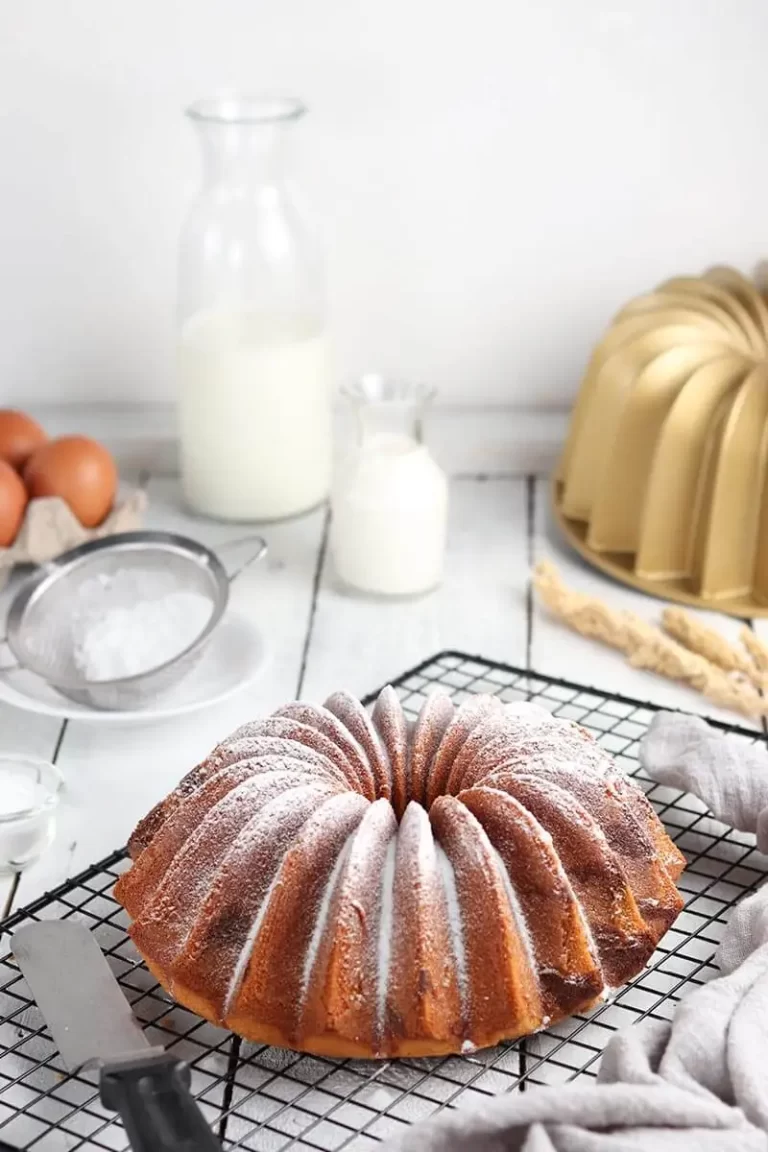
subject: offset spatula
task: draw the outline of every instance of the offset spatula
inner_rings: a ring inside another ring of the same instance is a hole
[[[67,1069],[74,1072],[86,1067],[99,1067],[101,1104],[120,1113],[134,1152],[221,1152],[219,1144],[190,1093],[190,1073],[187,1065],[148,1041],[94,937],[84,925],[69,920],[36,922],[18,929],[11,944],[17,962],[50,1029]]]

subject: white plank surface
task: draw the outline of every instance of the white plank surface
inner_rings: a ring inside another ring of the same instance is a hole
[[[337,585],[330,549],[326,552],[302,694],[308,699],[319,700],[341,687],[361,696],[441,650],[455,648],[524,666],[526,655],[526,587],[528,570],[525,479],[465,479],[451,481],[449,531],[444,583],[435,593],[412,601],[390,601],[346,595]]]
[[[444,648],[455,648],[666,705],[712,714],[712,709],[697,694],[628,666],[620,655],[573,634],[536,607],[529,616],[528,588],[531,562],[545,556],[555,560],[567,582],[618,607],[627,607],[650,619],[658,617],[662,604],[612,583],[583,564],[554,534],[549,519],[546,483],[520,478],[461,477],[453,479],[445,582],[437,592],[419,600],[390,602],[346,595],[336,586],[332,558],[324,547],[327,526],[325,511],[262,530],[270,545],[269,562],[243,575],[233,589],[233,602],[261,628],[270,656],[259,680],[225,704],[179,720],[104,728],[73,721],[65,726],[57,760],[67,780],[56,842],[44,859],[22,876],[13,905],[27,902],[125,842],[135,823],[216,741],[245,719],[266,713],[298,694],[315,700],[342,686],[362,695]],[[219,550],[247,529],[191,518],[181,509],[176,481],[160,478],[151,480],[149,526],[188,534]],[[0,747],[51,757],[63,731],[60,724],[4,709],[0,713]],[[711,620],[726,634],[736,636],[740,623],[718,615]],[[529,518],[528,498],[535,482],[535,518]],[[0,881],[0,901],[10,893]],[[768,640],[768,624],[758,626]]]
[[[538,671],[670,707],[708,715],[747,727],[758,726],[747,719],[716,708],[694,690],[630,666],[621,653],[571,632],[538,604],[534,604],[531,653],[531,665]],[[665,603],[613,581],[589,566],[561,538],[551,516],[548,480],[536,480],[535,529],[533,545],[534,563],[546,558],[556,565],[565,583],[574,590],[598,597],[613,608],[631,611],[648,620],[658,624]],[[690,609],[691,613],[733,640],[737,639],[743,622],[724,615]]]

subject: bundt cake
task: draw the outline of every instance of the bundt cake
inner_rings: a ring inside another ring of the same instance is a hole
[[[676,277],[623,306],[594,350],[580,388],[554,486],[554,508],[569,539],[591,561],[618,578],[654,594],[748,616],[764,614],[768,606],[768,305],[754,284],[731,268],[717,267],[698,277]]]
[[[423,1056],[470,1050],[533,1032],[596,1001],[640,971],[683,903],[674,885],[684,863],[646,799],[583,728],[528,703],[504,705],[493,696],[473,696],[457,707],[442,693],[427,698],[415,723],[407,721],[394,689],[384,689],[370,714],[348,693],[333,694],[323,707],[294,703],[233,733],[137,826],[129,845],[133,862],[114,891],[132,919],[131,936],[155,977],[182,1005],[250,1039],[338,1057]]]

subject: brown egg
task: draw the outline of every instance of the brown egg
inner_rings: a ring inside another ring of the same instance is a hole
[[[22,471],[27,461],[34,451],[47,440],[47,435],[37,422],[23,412],[10,409],[0,409],[0,459],[7,462],[18,471]]]
[[[15,470],[6,461],[0,460],[0,547],[5,548],[10,546],[14,541],[23,520],[28,500],[27,493],[21,479]]]
[[[116,492],[118,479],[116,466],[110,453],[99,443],[84,436],[66,436],[48,442],[37,449],[28,462],[23,475],[30,498],[57,496],[65,500],[82,525],[89,528],[97,527],[105,518],[112,507]]]

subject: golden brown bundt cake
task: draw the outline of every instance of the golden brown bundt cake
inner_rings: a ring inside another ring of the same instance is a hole
[[[442,693],[427,699],[415,724],[407,721],[395,692],[387,687],[370,714],[353,696],[337,692],[321,707],[294,702],[267,719],[245,725],[224,742],[139,824],[129,844],[134,862],[115,890],[133,920],[131,935],[152,972],[180,1003],[250,1039],[335,1056],[421,1056],[466,1051],[530,1033],[598,1001],[606,990],[638,974],[683,905],[675,884],[684,862],[645,797],[583,728],[530,704],[503,705],[495,696],[472,696],[458,708]]]

